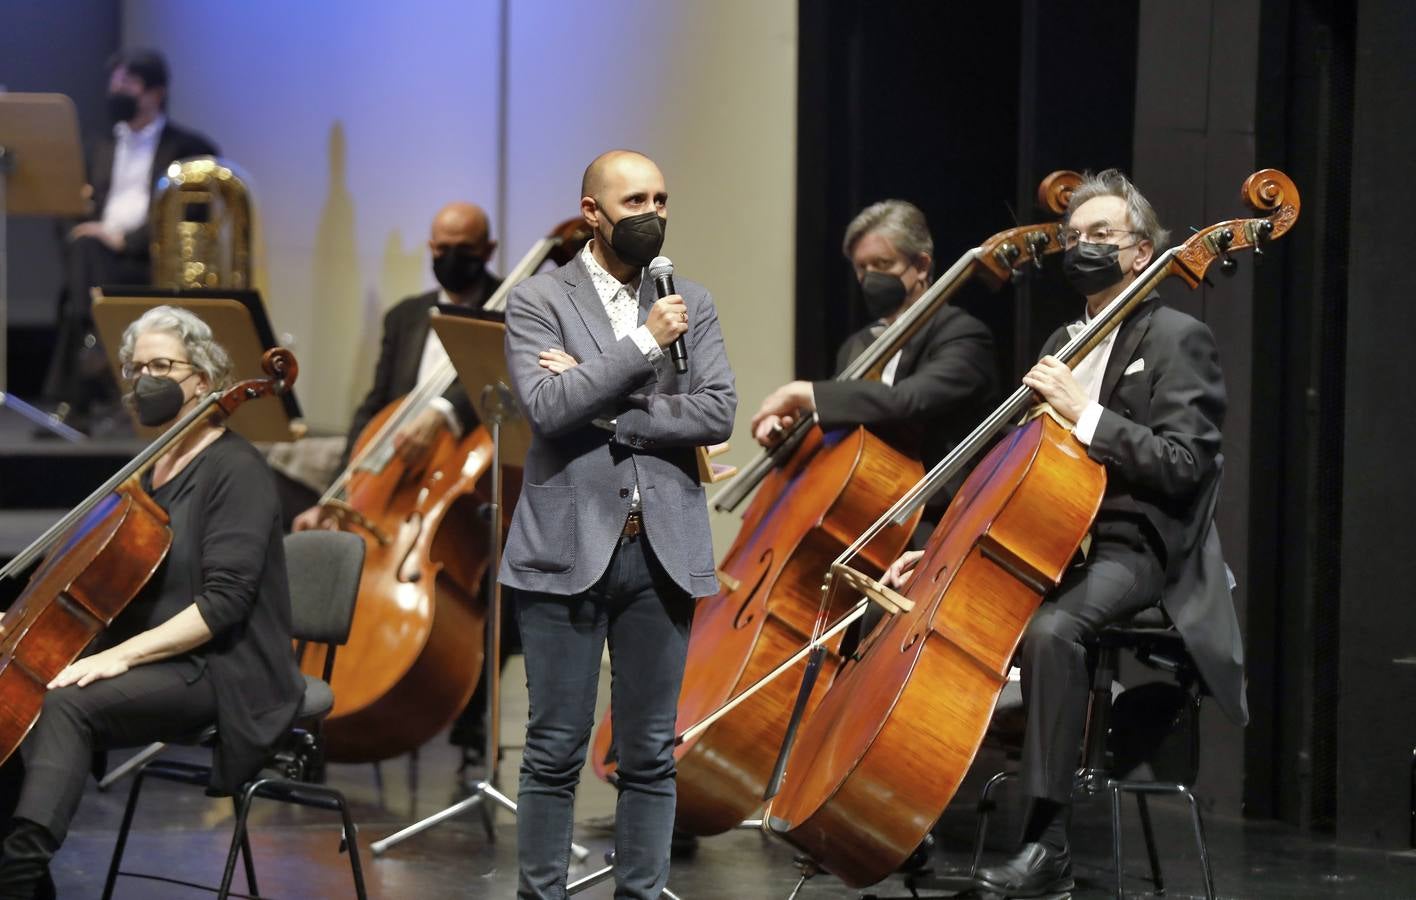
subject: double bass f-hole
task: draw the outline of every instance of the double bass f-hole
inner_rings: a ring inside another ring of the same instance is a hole
[[[774,549],[769,546],[758,560],[759,566],[757,578],[744,598],[733,620],[734,628],[739,629],[747,627],[755,620],[756,614],[750,610],[755,606],[760,592],[773,569]]]

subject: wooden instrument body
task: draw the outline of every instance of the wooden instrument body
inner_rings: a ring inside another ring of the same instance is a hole
[[[1063,427],[1045,415],[1017,430],[994,448],[970,476],[932,536],[905,593],[915,607],[882,623],[834,680],[812,717],[805,720],[787,763],[785,784],[768,808],[768,827],[855,888],[886,878],[916,848],[953,797],[976,754],[1023,631],[1046,593],[1057,585],[1091,525],[1105,490],[1105,471]]]
[[[835,556],[922,476],[922,464],[894,449],[863,427],[824,434],[815,427],[791,455],[763,481],[744,515],[743,524],[719,571],[724,587],[715,595],[700,600],[695,610],[677,716],[679,730],[692,725],[782,662],[809,640],[820,608],[821,575]],[[800,680],[781,677],[696,738],[677,746],[677,829],[707,836],[729,830],[760,807]],[[866,547],[861,558],[881,572],[905,548],[919,515],[905,524],[887,529]],[[611,773],[612,728],[608,716],[595,734],[592,763],[602,779]],[[834,642],[827,655],[811,704],[818,702],[840,662]]]
[[[137,596],[160,565],[173,541],[166,513],[142,490],[135,477],[104,499],[65,534],[0,621],[0,763],[17,748],[39,717],[49,681],[79,656],[89,644]]]
[[[348,642],[337,652],[331,683],[337,702],[323,726],[328,758],[340,762],[373,762],[413,751],[448,726],[465,707],[482,675],[486,611],[480,590],[489,557],[487,525],[477,510],[491,499],[489,486],[479,484],[491,467],[493,446],[486,428],[478,427],[459,440],[442,430],[421,465],[412,470],[391,452],[381,464],[353,471],[347,489],[347,506],[354,514],[341,517],[341,526],[365,540],[366,556]],[[355,457],[397,410],[397,400],[371,419],[355,445]],[[309,647],[300,663],[303,671],[317,676],[324,668],[324,648]],[[519,470],[504,471],[505,514],[519,493]]]

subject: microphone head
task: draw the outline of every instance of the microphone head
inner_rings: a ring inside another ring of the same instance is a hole
[[[654,258],[650,263],[648,267],[648,272],[651,278],[656,279],[665,276],[673,276],[674,266],[670,259],[662,255]]]

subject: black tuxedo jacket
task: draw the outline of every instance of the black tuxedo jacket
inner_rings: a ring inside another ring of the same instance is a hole
[[[1165,567],[1168,585],[1160,601],[1185,641],[1212,693],[1231,719],[1247,721],[1242,668],[1242,643],[1213,519],[1221,467],[1221,427],[1228,402],[1214,338],[1206,324],[1164,305],[1153,294],[1121,325],[1104,372],[1099,399],[1103,411],[1087,452],[1106,468],[1108,481],[1095,526],[1097,534],[1149,543]],[[1062,327],[1044,344],[1043,355],[1052,354],[1066,343],[1068,333]]]
[[[205,155],[219,155],[219,150],[205,135],[181,127],[168,120],[159,136],[149,177],[150,193],[169,165],[176,160]],[[87,179],[93,189],[94,219],[101,218],[111,186],[116,140],[111,129],[94,141],[89,151]],[[150,237],[148,225],[144,224],[125,235],[124,253],[144,257],[148,256]]]
[[[430,329],[430,314],[438,302],[440,290],[433,291],[406,298],[390,309],[384,318],[381,344],[373,385],[353,415],[341,469],[347,464],[354,443],[372,418],[382,409],[416,387],[419,368]],[[443,396],[451,403],[464,432],[480,424],[474,406],[460,383],[455,382]],[[481,296],[484,303],[501,283],[501,279],[484,273]]]
[[[902,450],[919,454],[926,468],[932,467],[983,419],[996,400],[997,380],[991,333],[983,323],[958,307],[947,306],[937,311],[903,347],[893,385],[864,380],[815,382],[813,386],[819,422],[824,430],[865,425]],[[837,373],[843,370],[875,340],[868,326],[849,337],[838,352]],[[946,507],[956,485],[933,497],[928,507],[934,513]]]

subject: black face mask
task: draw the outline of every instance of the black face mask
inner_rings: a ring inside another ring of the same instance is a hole
[[[883,319],[897,311],[906,297],[907,291],[903,281],[899,276],[875,271],[867,271],[861,280],[862,295],[865,308],[872,321]]]
[[[667,221],[653,211],[631,216],[622,217],[619,222],[610,222],[602,209],[601,214],[612,227],[610,245],[619,259],[630,265],[642,268],[648,265],[660,253],[665,237]]]
[[[166,424],[177,416],[186,400],[180,382],[165,376],[158,377],[143,373],[138,379],[133,390],[133,399],[140,423],[147,427],[154,427]]]
[[[451,294],[460,294],[468,289],[480,279],[484,271],[485,261],[467,248],[454,246],[433,257],[433,272],[439,284]]]
[[[1064,252],[1063,263],[1064,275],[1076,290],[1088,297],[1095,295],[1119,283],[1125,276],[1119,262],[1119,245],[1080,242]]]
[[[137,98],[129,94],[123,93],[108,93],[106,102],[108,115],[111,123],[115,124],[130,121],[137,116],[138,110]]]

